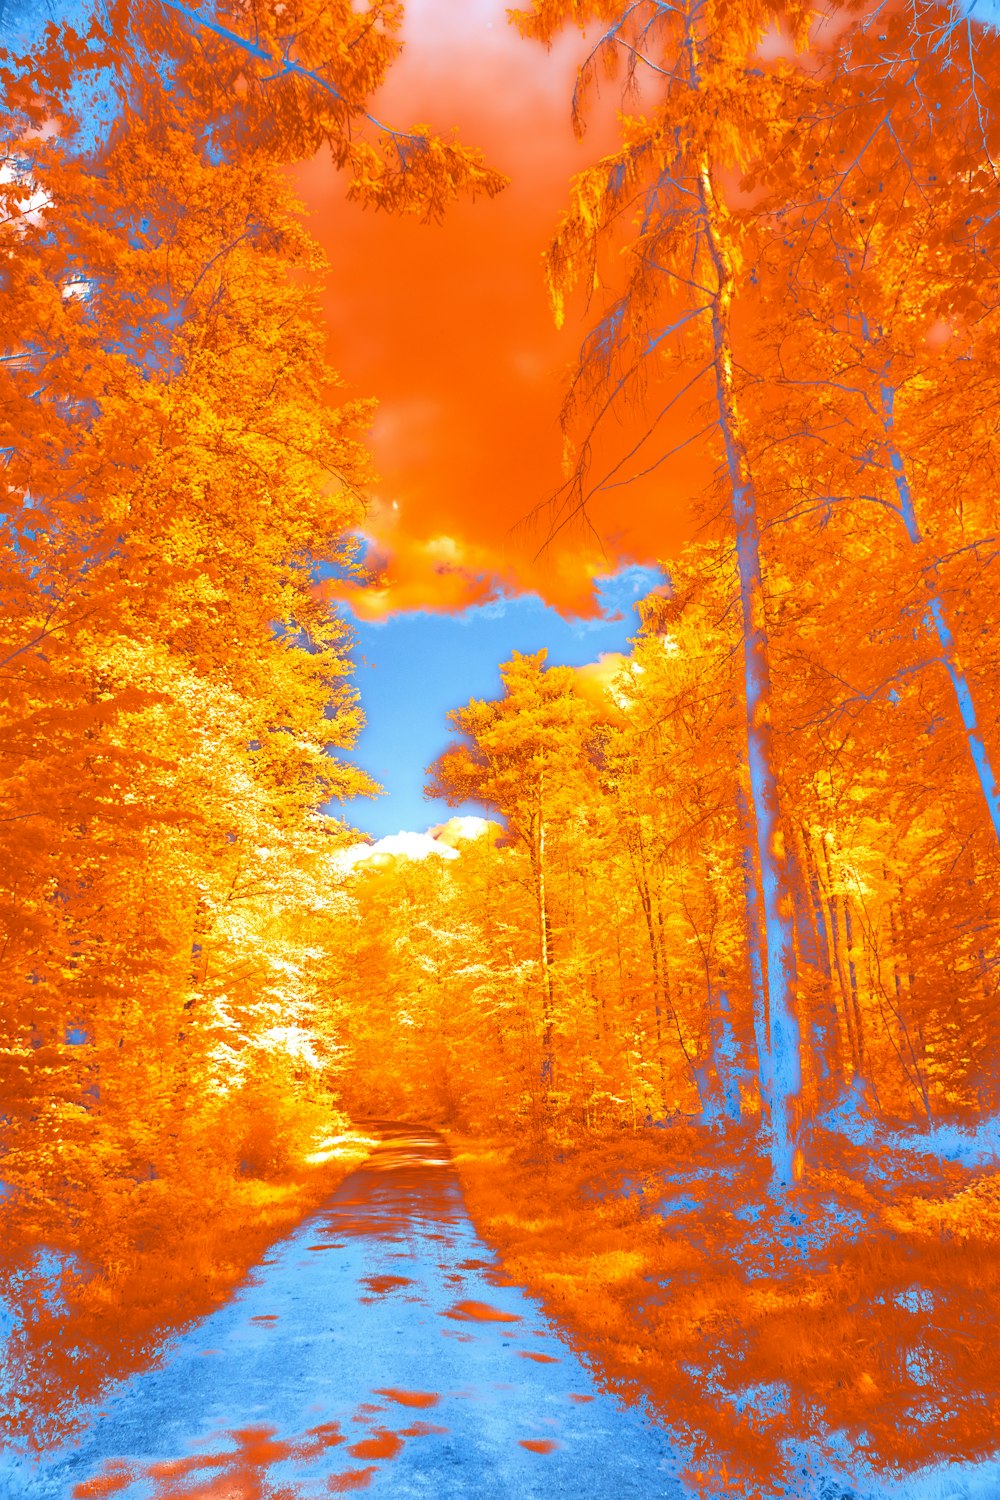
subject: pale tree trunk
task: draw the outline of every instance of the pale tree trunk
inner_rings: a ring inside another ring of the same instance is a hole
[[[868,1076],[868,1057],[863,1014],[861,1009],[857,975],[856,948],[850,900],[846,893],[841,898],[844,923],[845,949],[847,957],[850,996],[857,1039],[859,1060],[862,1069],[870,1085],[871,1080]]]
[[[792,885],[798,970],[801,983],[808,975],[808,1023],[815,1105],[821,1112],[840,1103],[843,1093],[843,1075],[839,1037],[839,1023],[832,991],[832,975],[826,943],[825,921],[810,867],[808,846],[798,826],[792,826],[788,853]],[[800,1001],[804,1010],[807,1002],[804,983]]]
[[[657,1060],[660,1083],[661,1111],[666,1109],[666,1089],[664,1051],[661,1016],[661,1008],[665,987],[661,967],[661,959],[653,917],[653,892],[641,827],[637,825],[634,845],[627,839],[631,860],[634,881],[645,921],[652,969]]]
[[[760,897],[754,835],[746,796],[742,787],[738,786],[737,797],[742,846],[743,899],[747,920],[748,956],[754,1036],[758,1062],[758,1082],[763,1109],[768,1110],[771,1095],[770,1056],[767,994],[765,986]]]
[[[823,857],[824,869],[821,873],[817,861],[817,868],[821,881],[824,874],[826,882],[826,899],[828,911],[831,953],[841,1001],[844,1025],[851,1057],[852,1081],[863,1074],[863,1039],[855,1029],[850,982],[844,957],[837,898],[834,888],[832,866],[828,849],[825,840],[820,840]]]
[[[700,219],[716,282],[711,298],[712,355],[720,433],[723,440],[731,498],[742,611],[746,725],[750,796],[749,815],[760,880],[759,890],[763,915],[763,951],[768,1018],[767,1106],[770,1119],[772,1178],[777,1187],[789,1186],[801,1173],[801,1154],[797,1141],[801,1084],[800,1036],[795,1004],[796,982],[791,883],[781,816],[773,741],[770,674],[756,496],[741,435],[734,384],[730,324],[734,277],[728,248],[720,228],[720,216],[706,156],[699,165]]]
[[[1000,843],[1000,793],[994,768],[983,738],[972,693],[961,661],[943,602],[925,568],[923,574],[928,596],[928,612],[932,631],[940,647],[942,663],[948,675],[974,769],[996,840]],[[902,454],[895,440],[894,425],[894,388],[883,383],[880,387],[880,403],[886,450],[892,471],[901,517],[909,540],[913,546],[921,548],[924,541],[917,516],[912,490]]]
[[[539,937],[539,945],[542,973],[543,1059],[542,1071],[546,1094],[551,1095],[554,1085],[553,1030],[554,1020],[554,985],[552,969],[552,951],[551,928],[546,880],[546,829],[543,813],[539,809],[536,836],[532,850]]]

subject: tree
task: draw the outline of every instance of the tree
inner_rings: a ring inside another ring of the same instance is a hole
[[[170,129],[172,112],[185,100],[205,131],[205,143],[216,160],[258,150],[274,161],[299,161],[327,147],[338,167],[348,171],[351,195],[370,206],[439,218],[448,203],[464,192],[496,194],[506,180],[454,137],[445,141],[422,126],[403,132],[380,122],[369,107],[401,45],[397,35],[402,13],[398,0],[376,0],[360,6],[341,0],[317,10],[299,2],[255,8],[251,16],[242,5],[211,10],[173,0],[122,0],[112,8],[94,8],[83,36],[70,24],[48,24],[41,37],[20,57],[0,52],[7,107],[32,128],[49,130],[58,119],[78,150],[98,149],[137,118],[153,128]]]
[[[543,2],[517,15],[522,32],[547,42],[568,22],[598,21],[606,28],[579,72],[573,118],[581,128],[585,96],[600,65],[615,74],[624,60],[626,84],[652,105],[650,114],[623,118],[621,148],[575,178],[571,203],[549,255],[549,279],[558,318],[566,294],[577,283],[596,288],[613,278],[607,253],[628,249],[626,280],[583,346],[568,408],[590,399],[595,413],[585,427],[576,468],[558,500],[554,527],[583,512],[602,482],[589,479],[590,442],[596,426],[657,367],[656,382],[673,381],[671,397],[652,422],[643,444],[654,440],[659,424],[684,393],[704,380],[711,409],[710,427],[728,490],[731,535],[736,554],[743,629],[748,817],[757,874],[747,912],[749,942],[761,950],[768,997],[766,1080],[775,1182],[788,1185],[800,1170],[797,1125],[800,1068],[792,905],[792,881],[773,739],[771,679],[759,515],[734,352],[734,311],[744,260],[742,223],[727,199],[724,182],[781,142],[799,79],[794,68],[761,67],[760,45],[777,18],[801,45],[810,19],[809,7],[749,5],[734,13],[702,2],[673,6]],[[616,465],[617,481],[634,454]],[[668,453],[641,463],[660,465]]]
[[[773,314],[765,331],[769,358],[760,364],[761,413],[757,428],[768,436],[757,463],[774,467],[774,446],[786,447],[781,482],[795,486],[797,514],[811,505],[819,518],[833,506],[852,506],[871,528],[891,515],[909,545],[923,597],[918,642],[930,637],[926,667],[943,667],[994,838],[1000,836],[1000,798],[992,753],[988,694],[975,688],[976,637],[955,632],[944,574],[948,559],[988,538],[996,521],[969,494],[981,532],[969,531],[972,510],[951,514],[953,496],[967,489],[967,454],[982,449],[969,418],[980,411],[993,375],[985,331],[997,318],[991,278],[981,273],[995,251],[994,230],[981,207],[996,192],[995,129],[985,95],[998,63],[997,38],[988,30],[943,8],[915,18],[900,12],[861,25],[824,60],[823,84],[785,152],[754,170],[749,182],[772,229],[764,235],[754,273]]]
[[[347,133],[393,49],[378,19],[344,7],[314,19],[312,46],[332,47],[353,102],[335,107],[295,70],[273,91],[262,58],[242,83],[233,41],[199,12],[193,28],[153,5],[96,14],[89,39],[55,26],[24,58],[5,58],[8,140],[0,244],[0,443],[2,467],[0,745],[5,791],[0,817],[0,909],[6,1002],[0,1044],[4,1089],[3,1174],[11,1189],[2,1270],[18,1286],[42,1242],[65,1254],[67,1296],[76,1310],[114,1302],[108,1287],[195,1197],[208,1214],[231,1203],[241,1172],[273,1169],[316,1101],[337,1079],[336,1049],[314,1005],[325,962],[315,933],[331,849],[350,834],[320,806],[373,788],[364,774],[338,757],[362,722],[348,675],[350,632],[314,595],[313,568],[321,560],[349,565],[368,463],[362,439],[371,403],[343,401],[326,358],[317,298],[323,267],[283,175],[284,161],[326,139],[385,206],[436,212],[462,180],[491,183],[428,139],[412,174],[393,185]],[[126,1335],[99,1355],[80,1337],[74,1379],[96,1381],[135,1345]],[[46,1319],[24,1331],[24,1360],[45,1356]],[[102,115],[93,98],[104,87],[111,99]],[[39,1400],[60,1398],[43,1380]]]
[[[454,806],[474,798],[504,815],[510,839],[520,845],[527,855],[537,924],[537,954],[542,1020],[543,1077],[548,1091],[554,1087],[554,1038],[557,1004],[558,962],[552,910],[551,874],[552,846],[571,815],[575,790],[568,776],[586,777],[585,740],[595,718],[589,705],[575,693],[572,668],[545,668],[545,651],[529,657],[516,653],[501,669],[504,697],[492,702],[475,701],[449,715],[463,740],[441,756],[431,769],[427,794],[442,797]]]

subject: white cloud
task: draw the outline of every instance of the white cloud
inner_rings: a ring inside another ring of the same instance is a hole
[[[457,851],[445,844],[438,842],[431,834],[402,830],[394,835],[388,835],[371,844],[359,843],[338,852],[336,859],[347,874],[359,864],[379,863],[388,859],[403,858],[420,860],[432,856],[450,859],[458,858]]]
[[[499,832],[499,825],[482,817],[474,815],[456,815],[442,824],[433,827],[427,831],[435,841],[452,848],[461,843],[481,838],[491,831]]]
[[[459,815],[424,832],[401,830],[397,834],[385,836],[373,843],[357,843],[337,852],[334,859],[346,875],[360,865],[381,864],[400,858],[415,860],[436,857],[451,860],[458,857],[458,845],[482,837],[491,831],[498,834],[502,831],[499,825],[484,818],[472,815]]]

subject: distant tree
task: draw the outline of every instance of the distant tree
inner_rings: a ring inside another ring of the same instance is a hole
[[[529,657],[516,653],[500,670],[505,696],[492,702],[474,701],[448,715],[462,739],[437,760],[431,769],[427,792],[456,806],[472,798],[500,812],[506,820],[508,835],[527,855],[537,920],[537,953],[541,992],[543,1068],[549,1087],[553,1087],[554,1049],[558,965],[553,928],[551,883],[552,843],[580,801],[587,772],[586,738],[594,723],[593,708],[575,692],[572,668],[545,668],[545,651]]]

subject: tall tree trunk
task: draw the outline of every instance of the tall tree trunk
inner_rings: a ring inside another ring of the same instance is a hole
[[[821,841],[826,887],[826,899],[833,966],[837,978],[845,1030],[851,1055],[852,1072],[855,1078],[863,1074],[862,1055],[854,1025],[850,986],[843,950],[837,899],[834,888],[832,866],[828,849],[825,841]]]
[[[733,1124],[739,1124],[742,1117],[742,1104],[740,1094],[740,1080],[739,1049],[733,1025],[728,991],[721,989],[716,993],[712,1016],[713,1021],[712,1046],[715,1072],[718,1080],[723,1110],[726,1118]]]
[[[791,885],[780,807],[773,741],[770,671],[756,496],[741,435],[733,371],[730,326],[734,281],[731,255],[720,226],[721,212],[714,192],[709,161],[705,156],[699,164],[699,194],[704,238],[716,281],[711,297],[712,354],[719,428],[723,441],[730,489],[742,612],[746,726],[750,792],[750,815],[756,848],[764,922],[765,979],[768,1004],[769,1097],[772,1179],[777,1187],[787,1187],[802,1172],[798,1139],[801,1063],[799,1027],[795,1004],[796,982]]]
[[[808,844],[797,824],[793,829],[789,858],[792,877],[798,965],[811,971],[809,1018],[812,1070],[817,1104],[822,1111],[834,1106],[842,1096],[844,1083],[838,1017],[832,991],[832,975],[826,938],[826,925],[813,871],[810,865]]]
[[[653,918],[653,897],[642,837],[641,826],[636,831],[636,846],[632,856],[633,876],[644,917],[650,954],[654,997],[654,1011],[657,1047],[657,1060],[660,1083],[661,1109],[666,1108],[666,1086],[661,1014],[661,1006],[664,990],[661,968],[661,958]]]
[[[763,1108],[767,1112],[771,1095],[769,1025],[762,950],[760,897],[753,831],[746,797],[742,787],[737,787],[737,802],[741,832],[744,906],[747,922],[748,960],[754,1034],[758,1063],[758,1084]]]
[[[553,1030],[554,1024],[554,993],[552,940],[546,876],[546,831],[544,818],[539,811],[537,833],[533,854],[534,875],[542,978],[543,1061],[542,1074],[545,1095],[549,1102],[554,1086]]]
[[[949,678],[975,772],[996,839],[1000,844],[1000,791],[992,762],[983,739],[971,690],[960,659],[942,598],[933,584],[926,566],[922,570],[928,594],[928,610],[932,630],[941,649],[941,659]],[[894,434],[894,388],[883,383],[880,387],[880,400],[886,450],[892,470],[901,516],[909,541],[916,547],[922,547],[924,540],[918,521],[913,495],[905,463]]]
[[[860,1007],[852,916],[849,898],[845,895],[841,898],[844,921],[845,949],[847,959],[849,982],[849,995],[854,1021],[859,1060],[862,1071],[867,1077],[868,1067],[867,1047],[862,1012]]]

